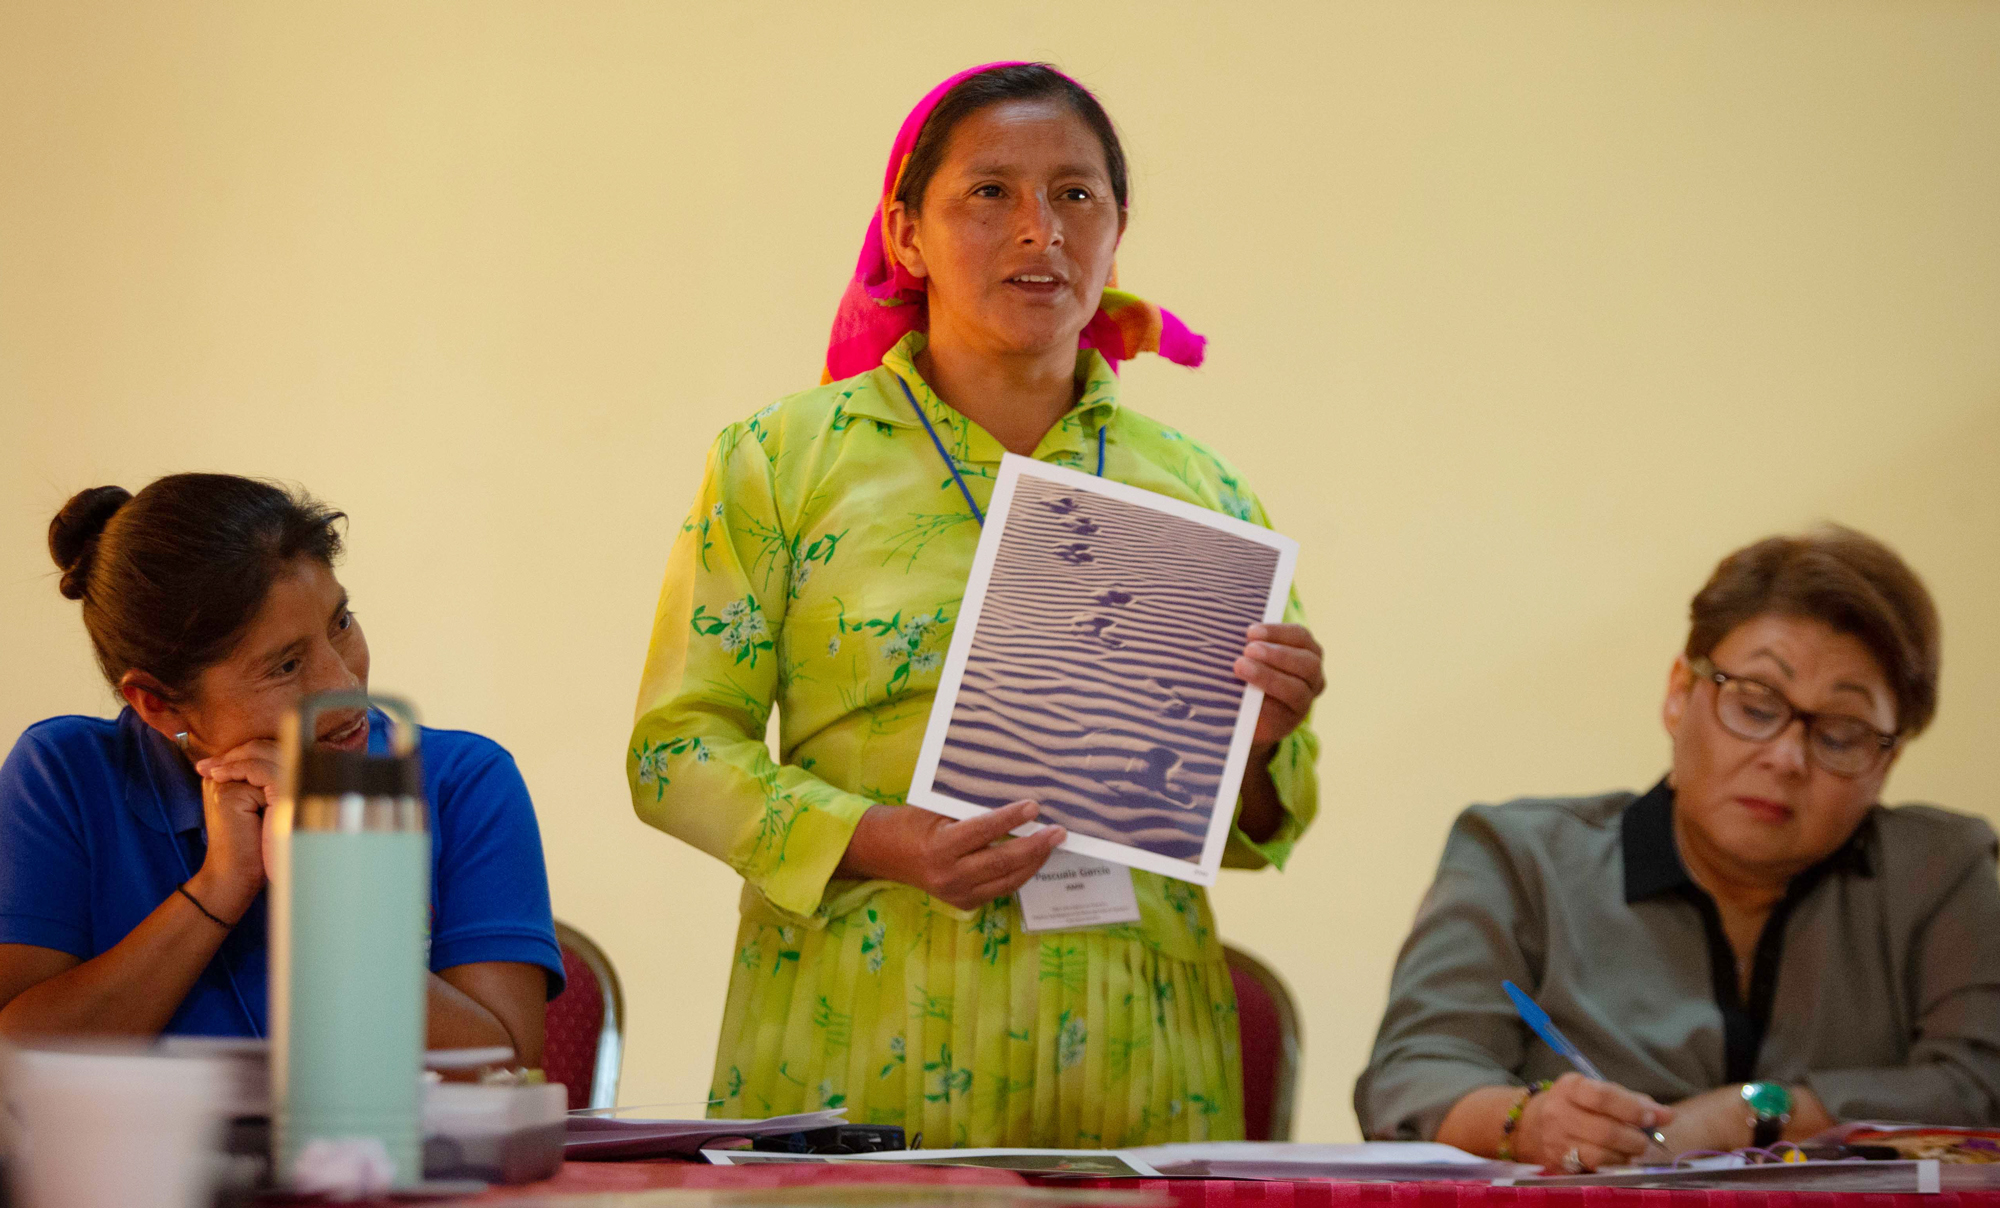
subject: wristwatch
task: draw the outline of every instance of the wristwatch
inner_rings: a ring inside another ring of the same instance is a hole
[[[1750,1113],[1749,1121],[1752,1127],[1752,1145],[1759,1148],[1769,1147],[1780,1139],[1785,1125],[1790,1121],[1793,1104],[1793,1098],[1788,1088],[1779,1083],[1764,1081],[1745,1084],[1739,1092]]]

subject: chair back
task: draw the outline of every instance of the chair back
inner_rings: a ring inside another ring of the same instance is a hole
[[[1225,944],[1225,956],[1236,994],[1243,1080],[1246,1138],[1253,1141],[1284,1141],[1291,1140],[1301,1048],[1300,1026],[1294,1000],[1286,984],[1270,966],[1241,948]]]
[[[547,1004],[543,1066],[547,1079],[567,1086],[569,1109],[614,1107],[617,1102],[624,1010],[622,991],[616,972],[603,950],[581,932],[557,919],[555,929],[567,982],[564,991]]]

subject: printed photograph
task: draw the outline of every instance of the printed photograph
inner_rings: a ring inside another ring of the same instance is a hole
[[[1193,519],[1028,471],[1017,476],[997,542],[930,788],[958,801],[992,809],[1027,798],[1042,804],[1042,821],[1171,861],[1199,864],[1206,847],[1247,688],[1232,671],[1248,626],[1264,617],[1280,562],[1281,549]]]

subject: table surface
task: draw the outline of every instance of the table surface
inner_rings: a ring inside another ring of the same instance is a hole
[[[1026,1179],[1012,1172],[977,1168],[829,1166],[718,1167],[694,1162],[568,1162],[554,1180],[492,1190],[459,1204],[495,1204],[534,1195],[640,1191],[664,1188],[749,1189],[866,1182],[969,1186],[1038,1186],[1164,1193],[1179,1208],[1724,1208],[1994,1208],[2000,1208],[2000,1191],[1917,1194],[1870,1194],[1741,1190],[1643,1190],[1596,1187],[1499,1187],[1481,1183],[1416,1182],[1396,1183],[1317,1180],[1263,1181],[1207,1179]]]
[[[965,1167],[864,1166],[860,1164],[826,1165],[772,1165],[727,1167],[700,1162],[666,1161],[566,1162],[556,1178],[536,1183],[492,1189],[480,1195],[452,1203],[471,1205],[496,1204],[533,1196],[642,1191],[669,1188],[747,1190],[751,1189],[864,1183],[1019,1187],[1028,1181],[1013,1172]]]
[[[1176,1208],[1503,1208],[1945,1208],[2000,1208],[2000,1191],[1917,1194],[1633,1189],[1629,1188],[1498,1186],[1482,1183],[1417,1182],[1399,1183],[1310,1180],[1259,1182],[1232,1180],[1090,1180],[1064,1180],[1063,1186],[1164,1192],[1173,1198]]]

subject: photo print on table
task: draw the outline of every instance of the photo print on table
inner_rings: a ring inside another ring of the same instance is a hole
[[[1297,543],[1270,530],[1167,496],[1009,454],[1004,456],[908,798],[911,803],[962,819],[1027,798],[1041,804],[1040,824],[1060,824],[1070,831],[1064,848],[1205,885],[1214,884],[1263,696],[1233,673],[1251,623],[1280,620],[1296,563]]]

